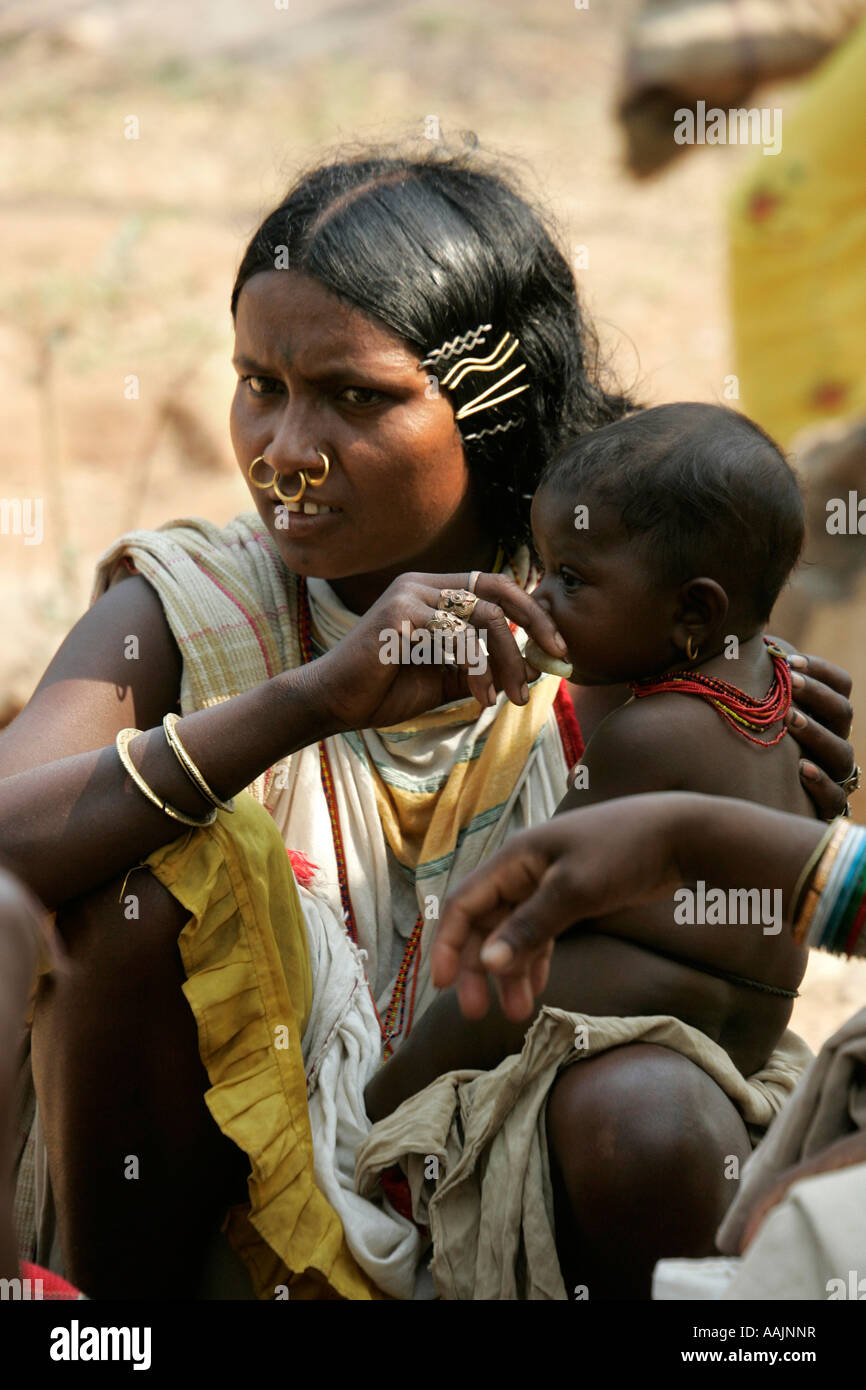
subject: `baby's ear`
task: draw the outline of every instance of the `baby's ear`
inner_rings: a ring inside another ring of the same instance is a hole
[[[699,577],[689,581],[681,587],[678,596],[678,604],[674,626],[674,641],[685,649],[690,636],[694,646],[701,647],[717,637],[722,629],[729,610],[729,601],[726,591],[717,581],[706,577]]]

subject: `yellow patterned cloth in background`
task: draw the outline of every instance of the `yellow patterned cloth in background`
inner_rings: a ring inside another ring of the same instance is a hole
[[[863,89],[866,76],[866,26],[864,22],[803,86],[797,102],[783,107],[782,150],[777,156],[756,155],[735,192],[730,225],[730,272],[736,369],[739,379],[739,407],[764,427],[786,449],[801,428],[835,418],[849,419],[866,412],[866,102]]]

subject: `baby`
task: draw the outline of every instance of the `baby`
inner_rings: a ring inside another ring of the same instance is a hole
[[[733,411],[710,405],[676,404],[649,409],[580,439],[563,450],[547,469],[532,505],[533,534],[544,573],[534,597],[549,611],[568,646],[573,681],[578,685],[628,684],[632,697],[603,721],[591,738],[560,811],[639,792],[677,789],[732,796],[808,817],[816,813],[799,780],[799,747],[785,735],[791,684],[784,657],[766,644],[763,631],[777,596],[799,556],[805,517],[797,480],[777,447],[756,425]],[[583,1012],[673,1013],[719,1041],[746,1075],[766,1059],[787,1023],[805,956],[780,934],[781,912],[769,893],[760,904],[742,894],[723,902],[720,894],[681,892],[673,912],[670,904],[641,909],[639,929],[647,949],[610,939],[626,916],[605,918],[605,938],[580,930],[587,943],[582,976],[597,979],[597,988],[580,987]],[[697,937],[726,930],[730,965],[726,978],[701,972],[688,960]],[[762,913],[763,932],[736,929],[745,910]],[[664,919],[666,951],[653,944]],[[628,916],[631,938],[638,923]]]
[[[624,685],[631,697],[604,720],[590,739],[559,812],[644,791],[682,790],[734,797],[811,817],[816,813],[799,780],[799,746],[785,734],[791,687],[787,663],[764,641],[763,630],[779,591],[800,555],[805,515],[796,479],[778,448],[758,427],[736,412],[707,404],[674,404],[647,410],[578,439],[551,461],[532,504],[533,536],[544,575],[533,596],[549,612],[567,645],[570,669],[530,645],[526,660],[582,686]],[[671,901],[604,918],[604,934],[585,921],[556,940],[547,986],[537,1002],[588,1015],[674,1015],[719,1043],[745,1077],[761,1068],[786,1028],[807,955],[781,929],[777,897],[735,894],[731,902],[699,887]],[[449,1068],[475,1066],[488,1069],[521,1046],[528,1023],[506,1020],[495,1006],[482,1020],[462,1020],[455,1002],[443,995],[368,1091],[368,1112],[376,1119]],[[702,966],[697,946],[703,935],[725,932],[729,950],[724,971]]]

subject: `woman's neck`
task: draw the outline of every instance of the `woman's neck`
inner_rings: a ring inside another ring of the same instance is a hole
[[[440,544],[423,553],[395,566],[373,572],[327,581],[345,607],[355,614],[364,614],[399,575],[409,572],[452,575],[476,569],[489,572],[494,565],[498,548],[497,542],[479,532],[474,538],[462,538],[452,544]]]

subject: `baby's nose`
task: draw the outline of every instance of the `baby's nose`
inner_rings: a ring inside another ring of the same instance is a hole
[[[532,592],[532,596],[535,601],[549,613],[551,609],[550,594],[550,588],[548,576],[544,575]]]

